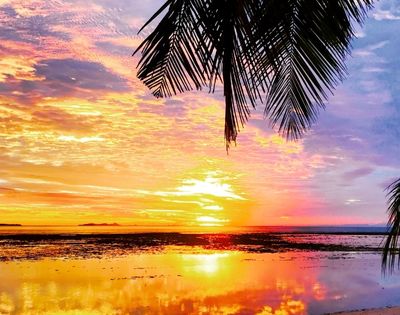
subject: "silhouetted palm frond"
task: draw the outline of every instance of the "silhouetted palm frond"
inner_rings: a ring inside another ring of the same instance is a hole
[[[385,240],[385,244],[383,250],[382,263],[382,267],[383,271],[392,271],[396,264],[396,257],[398,266],[400,266],[400,246],[399,242],[400,226],[400,179],[399,179],[387,187],[388,193],[387,195],[388,199],[388,208],[389,218],[388,223],[389,233]]]
[[[310,127],[317,117],[319,109],[323,106],[328,94],[345,75],[344,61],[350,49],[350,41],[354,34],[353,30],[354,24],[361,23],[372,4],[371,0],[168,0],[165,4],[158,10],[145,26],[166,10],[166,13],[152,33],[146,38],[137,50],[143,52],[139,64],[138,76],[152,91],[156,97],[170,96],[177,93],[206,86],[213,92],[218,81],[222,82],[226,105],[225,118],[225,137],[228,145],[235,140],[240,126],[246,122],[250,114],[250,107],[255,107],[258,100],[266,99],[265,115],[274,126],[278,126],[280,132],[290,138],[298,138]]]
[[[289,138],[299,138],[304,131],[308,129],[317,117],[319,109],[324,107],[324,102],[327,98],[326,91],[330,91],[343,79],[346,69],[344,62],[350,48],[350,41],[354,34],[352,25],[354,21],[361,23],[370,5],[370,1],[359,1],[304,0],[300,1],[284,1],[267,11],[266,19],[270,19],[274,15],[283,15],[279,30],[273,30],[277,35],[276,43],[280,50],[279,57],[280,63],[272,78],[272,82],[269,89],[265,113],[273,125],[277,124],[281,132]],[[265,28],[262,32],[267,33],[272,31]],[[271,43],[266,42],[264,46]]]
[[[174,94],[195,88],[200,89],[204,86],[208,86],[210,91],[214,91],[217,80],[222,81],[226,103],[225,136],[228,144],[236,139],[238,129],[240,124],[244,124],[247,120],[250,112],[248,104],[255,106],[256,94],[256,76],[251,72],[252,48],[249,44],[253,33],[250,19],[254,14],[251,0],[243,1],[219,1],[169,0],[150,20],[152,20],[168,7],[168,11],[156,28],[144,41],[135,52],[142,50],[142,57],[139,63],[138,77],[150,88],[156,97],[170,96]]]

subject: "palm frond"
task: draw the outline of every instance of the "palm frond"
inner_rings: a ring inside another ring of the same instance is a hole
[[[228,148],[231,141],[235,141],[240,127],[244,125],[250,114],[249,104],[254,107],[258,95],[255,88],[255,76],[251,74],[252,64],[252,48],[249,44],[252,38],[252,32],[251,17],[254,13],[253,12],[252,0],[226,0],[224,1],[210,1],[209,11],[213,14],[208,13],[209,20],[205,19],[205,28],[210,36],[214,49],[213,53],[212,70],[210,84],[211,89],[214,91],[217,77],[222,74],[221,80],[223,84],[223,88],[225,99],[225,136],[227,147]],[[214,29],[208,29],[210,25]]]
[[[396,259],[398,267],[400,267],[400,246],[399,242],[400,228],[400,178],[387,187],[388,195],[387,193],[388,201],[388,211],[389,215],[388,226],[389,233],[386,238],[382,256],[382,269],[384,272],[389,271],[393,271],[396,264]]]
[[[198,49],[206,47],[207,43],[204,42],[202,30],[197,26],[198,20],[196,17],[196,4],[199,5],[196,1],[180,0],[168,0],[153,16],[145,26],[168,8],[168,11],[155,29],[142,43],[135,52],[142,50],[142,57],[139,63],[140,68],[137,75],[152,91],[156,97],[164,97],[169,96],[195,88],[199,89],[205,84],[207,72],[204,71],[204,64],[206,63],[208,50]]]
[[[353,26],[354,22],[361,23],[368,9],[371,5],[371,1],[294,0],[292,1],[282,2],[275,7],[280,11],[270,10],[266,18],[273,14],[281,16],[281,21],[277,21],[277,26],[271,30],[264,30],[265,33],[276,33],[278,38],[272,43],[267,42],[266,45],[275,45],[278,52],[279,65],[272,78],[272,82],[269,88],[265,110],[265,114],[272,124],[278,126],[281,133],[289,138],[299,138],[316,120],[319,110],[324,107],[324,103],[327,99],[327,92],[331,92],[346,74],[345,59],[349,52],[351,40],[354,34]]]
[[[136,50],[143,52],[139,64],[138,76],[152,91],[156,97],[163,97],[206,86],[214,93],[217,82],[222,82],[225,100],[225,137],[228,148],[231,141],[235,141],[240,127],[244,125],[250,114],[250,108],[256,106],[257,102],[266,99],[265,114],[273,126],[277,125],[280,132],[290,138],[298,138],[307,130],[316,119],[320,108],[323,108],[327,95],[343,78],[346,72],[344,61],[350,49],[350,41],[354,34],[353,27],[355,23],[361,23],[372,4],[371,0],[167,0],[163,6],[157,11],[145,26],[166,10],[165,15],[155,29]]]
[[[254,107],[258,96],[255,92],[255,80],[250,73],[251,54],[252,48],[248,44],[252,36],[252,28],[250,18],[255,7],[251,5],[255,0],[223,0],[219,1],[205,0],[201,1],[191,0],[169,0],[163,6],[151,19],[152,20],[168,8],[167,12],[157,27],[138,48],[135,52],[142,50],[142,56],[139,62],[138,78],[142,80],[152,91],[156,97],[170,96],[193,88],[200,89],[206,85],[213,93],[218,80],[223,83],[226,108],[225,115],[225,137],[228,147],[231,141],[235,141],[239,127],[246,122],[250,113],[249,104]]]

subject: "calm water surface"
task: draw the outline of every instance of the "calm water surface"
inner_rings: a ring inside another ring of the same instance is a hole
[[[16,257],[0,262],[0,314],[273,314],[278,315],[301,314],[319,314],[354,309],[400,305],[400,274],[395,274],[389,277],[382,277],[380,266],[380,253],[373,249],[383,239],[381,235],[290,234],[282,236],[294,242],[307,242],[335,244],[362,244],[356,251],[305,250],[295,249],[272,253],[254,252],[232,248],[227,249],[216,249],[209,246],[164,245],[141,249],[129,247],[123,251],[115,252],[103,249],[101,242],[102,236],[97,236],[97,257],[69,255],[64,251],[60,254],[50,246],[52,239],[21,243],[17,246],[8,240],[5,233],[1,241],[0,254],[29,250],[54,252],[53,257],[46,254],[30,259]],[[57,245],[69,250],[74,247],[87,248],[85,243],[68,242]]]

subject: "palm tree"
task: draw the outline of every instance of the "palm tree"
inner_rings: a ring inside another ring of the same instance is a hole
[[[142,55],[138,65],[138,77],[152,92],[155,97],[168,97],[188,90],[208,88],[213,94],[217,87],[222,87],[225,100],[225,137],[227,149],[236,139],[240,128],[249,118],[251,108],[255,108],[258,103],[265,102],[265,117],[278,132],[289,139],[299,139],[317,118],[319,110],[324,107],[327,96],[344,77],[346,73],[345,60],[350,51],[355,25],[363,22],[367,12],[372,6],[374,0],[167,0],[149,20],[141,30],[165,12],[159,23],[133,54],[141,51]],[[395,264],[400,228],[400,180],[389,187],[389,219],[390,233],[386,240],[382,262],[384,268]]]
[[[396,264],[396,257],[397,259],[398,268],[400,265],[399,236],[400,234],[400,178],[387,187],[388,195],[388,206],[389,218],[388,223],[389,229],[389,233],[386,239],[385,244],[383,250],[382,263],[382,267],[383,271],[393,271]]]

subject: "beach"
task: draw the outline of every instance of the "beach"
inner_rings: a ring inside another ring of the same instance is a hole
[[[382,308],[399,305],[400,276],[396,274],[386,277],[381,274],[379,245],[384,235],[379,234],[329,233],[289,233],[285,232],[209,233],[153,232],[119,233],[115,230],[100,231],[94,229],[96,233],[63,233],[57,232],[45,234],[2,233],[0,240],[0,314],[243,314],[324,314],[354,310]],[[398,309],[385,309],[385,312],[396,311]]]

